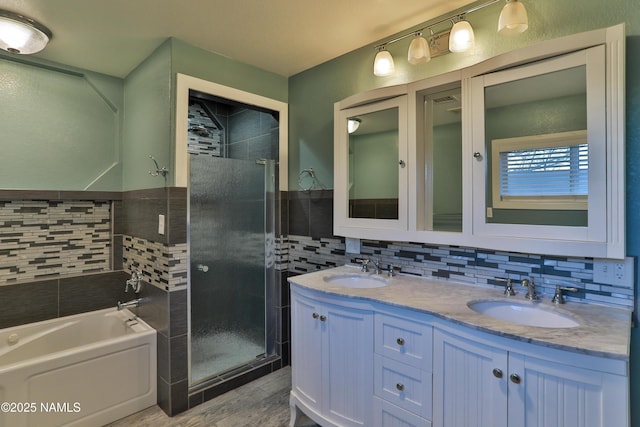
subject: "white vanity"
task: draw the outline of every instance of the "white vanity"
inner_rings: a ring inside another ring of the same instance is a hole
[[[346,426],[531,427],[601,427],[629,425],[629,352],[631,312],[612,308],[570,302],[561,306],[552,305],[548,297],[537,303],[527,302],[523,292],[505,298],[499,290],[407,276],[390,277],[361,272],[357,267],[345,266],[290,278],[291,290],[292,389],[290,398],[292,427],[301,411],[322,426]],[[531,307],[535,311],[562,319],[570,319],[576,323],[558,322],[559,327],[536,327],[497,319],[469,308],[479,301],[506,301],[507,305]],[[368,287],[356,287],[360,277]]]

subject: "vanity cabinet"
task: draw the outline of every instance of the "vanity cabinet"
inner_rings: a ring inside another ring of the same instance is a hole
[[[375,318],[374,393],[374,427],[381,427],[398,425],[420,427],[431,427],[432,409],[432,345],[433,329],[430,325],[403,317],[377,312]]]
[[[372,425],[372,408],[373,382],[371,373],[373,369],[373,315],[371,311],[359,308],[358,304],[336,297],[328,297],[292,286],[291,295],[292,387],[291,400],[293,426],[297,414],[300,409],[316,422],[324,426],[366,427]]]
[[[434,425],[445,427],[472,427],[481,426],[504,427],[600,427],[629,425],[629,404],[626,389],[628,379],[624,363],[524,344],[513,350],[498,338],[462,330],[445,331],[437,329],[434,334]]]

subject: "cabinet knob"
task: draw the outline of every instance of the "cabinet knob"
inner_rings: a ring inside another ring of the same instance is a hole
[[[521,382],[521,377],[517,374],[511,374],[510,377],[511,381],[516,384],[520,384]]]
[[[406,165],[406,164],[404,160],[400,160],[399,163],[399,164],[403,169]]]
[[[319,318],[319,314],[314,312],[312,315],[312,316],[314,319],[318,319]]]
[[[405,388],[403,384],[399,383],[396,384],[396,389],[401,392],[404,391],[404,387]]]
[[[494,368],[493,371],[493,375],[497,378],[501,378],[503,377],[503,373],[500,369],[496,368]]]
[[[477,159],[477,160],[481,160],[483,156],[482,155],[480,152],[474,152],[473,157]]]
[[[403,346],[405,344],[405,340],[402,338],[397,338],[396,342],[397,342],[398,345]]]
[[[323,315],[320,316],[320,321],[323,322],[325,322],[327,319],[327,317]]]

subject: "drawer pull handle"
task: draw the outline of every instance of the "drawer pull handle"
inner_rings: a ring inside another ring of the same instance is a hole
[[[515,374],[511,374],[510,377],[511,381],[516,384],[520,384],[521,382],[521,377],[519,375]]]
[[[314,312],[312,315],[312,316],[314,319],[318,319],[319,318],[319,314]]]
[[[323,322],[325,322],[327,319],[327,317],[323,315],[320,316],[320,321]]]
[[[402,338],[397,338],[396,342],[397,342],[398,345],[403,346],[405,344],[405,340]]]
[[[496,368],[494,368],[493,371],[493,375],[497,378],[501,378],[503,377],[503,373],[500,369]]]
[[[396,384],[396,389],[401,392],[404,391],[404,387],[405,388],[403,384],[399,383]]]

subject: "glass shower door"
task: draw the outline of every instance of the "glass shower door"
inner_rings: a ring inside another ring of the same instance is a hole
[[[255,161],[239,160],[190,154],[190,203],[189,208],[190,254],[191,346],[190,382],[193,384],[238,367],[246,365],[266,353],[265,294],[265,215],[266,175],[265,165]]]

